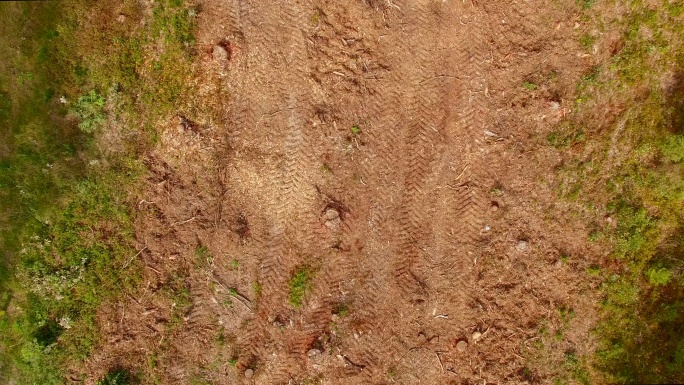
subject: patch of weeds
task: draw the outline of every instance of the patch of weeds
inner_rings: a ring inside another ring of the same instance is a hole
[[[563,340],[563,331],[560,329],[558,329],[554,334],[554,336],[555,340],[560,342],[561,341]]]
[[[355,125],[351,127],[351,131],[352,135],[356,136],[356,135],[360,134],[360,130],[359,126]]]
[[[309,21],[312,25],[318,25],[320,21],[321,17],[321,11],[318,9],[311,14]]]
[[[601,72],[601,66],[598,65],[593,67],[583,75],[577,85],[576,90],[578,96],[577,100],[577,104],[581,104],[587,102],[591,97],[591,93],[592,87],[596,86],[598,83],[599,76]]]
[[[228,308],[232,308],[234,303],[233,302],[231,298],[226,298],[223,302],[224,306],[226,306]]]
[[[302,380],[297,384],[302,385],[318,385],[322,384],[322,378],[320,377],[310,377]]]
[[[522,86],[524,88],[529,91],[533,91],[537,89],[537,85],[531,82],[527,81],[525,81]]]
[[[312,282],[314,275],[313,271],[308,266],[304,266],[297,269],[294,273],[289,282],[289,302],[293,307],[298,308],[302,305],[305,297],[312,288]]]
[[[78,126],[80,130],[86,133],[91,134],[103,125],[106,120],[104,110],[105,98],[96,91],[92,89],[90,92],[79,97],[74,107],[74,113],[78,116],[79,120]]]
[[[262,292],[262,286],[260,282],[256,281],[255,280],[252,284],[252,290],[254,294],[255,298],[259,298],[261,296]]]
[[[603,232],[599,230],[595,230],[591,232],[588,237],[589,241],[594,242],[596,242],[603,238],[604,236]]]
[[[596,38],[590,34],[589,33],[585,33],[579,38],[579,42],[582,47],[587,51],[591,50],[593,46],[596,41]]]
[[[389,367],[386,374],[389,379],[393,379],[396,378],[398,373],[396,368],[394,367]]]
[[[238,269],[239,265],[239,261],[236,259],[232,259],[231,262],[231,268],[234,269]]]
[[[332,173],[332,169],[327,163],[323,163],[321,167],[321,172],[326,173]]]
[[[591,276],[597,276],[601,274],[601,268],[600,266],[592,265],[586,268],[586,273]]]
[[[210,381],[206,380],[207,379],[202,377],[204,376],[194,376],[190,378],[189,385],[213,385]]]
[[[570,351],[565,353],[565,365],[571,374],[572,378],[580,383],[584,385],[588,385],[590,382],[589,372],[588,371],[585,364],[581,362],[574,352]]]
[[[569,309],[565,307],[561,307],[559,310],[560,317],[563,324],[567,326],[568,323],[575,317],[575,313],[573,309]]]
[[[349,309],[348,305],[344,302],[340,302],[333,307],[333,314],[335,314],[339,316],[339,317],[343,317],[347,315],[349,311]]]
[[[548,322],[546,319],[542,319],[540,323],[539,334],[543,336],[548,335],[549,331]]]
[[[667,285],[670,281],[672,275],[670,271],[666,268],[660,267],[661,268],[653,267],[646,271],[646,276],[648,277],[648,281],[651,285],[656,286],[663,286]]]
[[[97,385],[132,385],[137,383],[135,376],[133,376],[131,372],[125,369],[118,368],[109,371],[102,379],[97,382]]]
[[[230,295],[234,297],[238,297],[238,292],[236,288],[231,288],[233,287],[229,288],[228,289],[229,296]]]
[[[184,318],[192,304],[190,288],[189,284],[186,279],[186,278],[178,274],[174,274],[167,284],[168,291],[170,291],[172,300],[172,308],[173,310],[170,322],[170,327],[173,328],[179,325],[183,322]]]
[[[550,133],[547,137],[548,142],[556,148],[561,149],[571,146],[584,140],[585,132],[582,128],[578,128],[566,130],[561,128]]]
[[[594,6],[596,0],[576,0],[576,2],[582,9],[582,10],[586,11],[590,9]]]
[[[221,326],[217,335],[216,338],[217,343],[221,346],[222,346],[225,344],[226,340],[225,331],[225,327]]]
[[[201,244],[196,247],[195,252],[195,258],[198,264],[205,267],[213,265],[213,256],[205,245]]]
[[[664,140],[660,145],[660,150],[663,155],[670,161],[674,163],[682,163],[684,160],[684,135],[671,135]],[[684,124],[682,126],[684,129]]]

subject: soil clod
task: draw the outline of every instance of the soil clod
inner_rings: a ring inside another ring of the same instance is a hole
[[[520,252],[524,252],[528,250],[529,248],[529,242],[528,242],[524,240],[520,240],[516,246],[516,250]]]

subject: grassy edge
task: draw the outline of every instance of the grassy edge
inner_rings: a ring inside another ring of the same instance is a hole
[[[137,283],[138,267],[135,260],[132,205],[130,200],[144,172],[139,155],[156,135],[148,128],[173,111],[183,93],[193,54],[195,9],[178,0],[161,1],[154,5],[151,20],[138,27],[144,15],[137,2],[126,0],[115,3],[76,2],[62,9],[51,3],[3,5],[2,13],[7,22],[0,31],[6,37],[14,36],[20,48],[10,54],[14,63],[2,67],[0,73],[0,117],[15,125],[5,139],[12,145],[0,149],[0,165],[17,173],[7,173],[0,183],[3,218],[11,218],[0,228],[3,238],[2,250],[6,260],[11,257],[0,282],[2,290],[0,317],[0,332],[4,337],[0,347],[0,379],[22,383],[61,383],[65,369],[87,358],[99,340],[96,313],[99,305],[120,295]],[[49,129],[70,134],[65,138],[46,135],[35,120],[18,118],[31,114],[41,116]],[[69,153],[56,152],[47,160],[39,152],[61,144],[68,146]],[[109,134],[117,131],[122,139],[117,143],[106,143]],[[19,216],[10,205],[18,194],[21,205]],[[9,84],[17,68],[22,68],[17,84]],[[112,11],[119,11],[118,24],[109,22]],[[32,184],[19,180],[21,174],[35,178]],[[26,162],[27,155],[38,155]]]
[[[684,5],[665,1],[656,9],[637,0],[619,15],[601,11],[609,4],[583,2],[583,20],[591,31],[622,29],[623,34],[612,57],[589,70],[578,85],[574,113],[569,122],[551,134],[548,141],[566,157],[566,166],[561,169],[559,195],[584,206],[589,217],[589,240],[609,249],[612,256],[587,274],[602,276],[601,321],[594,331],[600,343],[597,352],[589,361],[607,383],[642,383],[683,382],[684,364],[684,260],[683,226],[684,210],[684,175],[681,164],[684,159],[684,32],[682,20]],[[623,107],[609,129],[601,128],[592,112],[608,105],[618,105]],[[579,39],[587,48],[600,38],[587,33]],[[587,127],[592,135],[591,139],[577,136],[574,127]]]

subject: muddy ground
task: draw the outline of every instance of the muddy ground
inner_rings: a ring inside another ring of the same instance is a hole
[[[545,138],[569,111],[576,82],[595,59],[580,48],[576,40],[583,28],[575,1],[333,0],[263,1],[255,0],[199,1],[198,57],[186,108],[159,126],[160,142],[145,158],[150,170],[147,186],[137,205],[137,239],[144,268],[143,283],[123,301],[107,305],[99,316],[105,342],[83,368],[92,382],[113,366],[130,367],[142,373],[149,383],[178,384],[442,384],[549,383],[562,369],[567,352],[580,356],[593,350],[594,291],[584,269],[603,252],[586,243],[587,232],[573,208],[558,200],[555,168],[561,159]],[[314,276],[301,308],[290,304],[290,278],[304,267]],[[539,346],[546,330],[563,331],[554,348]]]

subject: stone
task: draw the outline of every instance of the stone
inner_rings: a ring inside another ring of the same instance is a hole
[[[339,213],[336,209],[332,208],[326,209],[325,216],[327,220],[332,220],[336,219],[340,217]]]
[[[462,340],[457,343],[456,347],[459,352],[464,352],[466,349],[468,345],[468,344],[466,341]]]
[[[482,336],[481,332],[475,331],[472,335],[471,337],[473,341],[478,341]]]
[[[307,353],[308,357],[313,358],[320,356],[322,354],[321,350],[317,349],[310,349]]]
[[[336,218],[334,219],[328,220],[325,222],[325,226],[332,231],[336,232],[337,231],[340,229],[341,222],[340,218]]]
[[[229,54],[227,50],[221,45],[214,45],[212,55],[214,60],[220,63],[225,63],[229,58]]]
[[[249,368],[245,370],[244,374],[247,379],[248,377],[248,379],[253,377],[254,373],[253,369]]]
[[[526,241],[522,240],[518,242],[518,243],[516,246],[516,250],[520,252],[524,252],[528,250],[529,246],[529,243]]]

